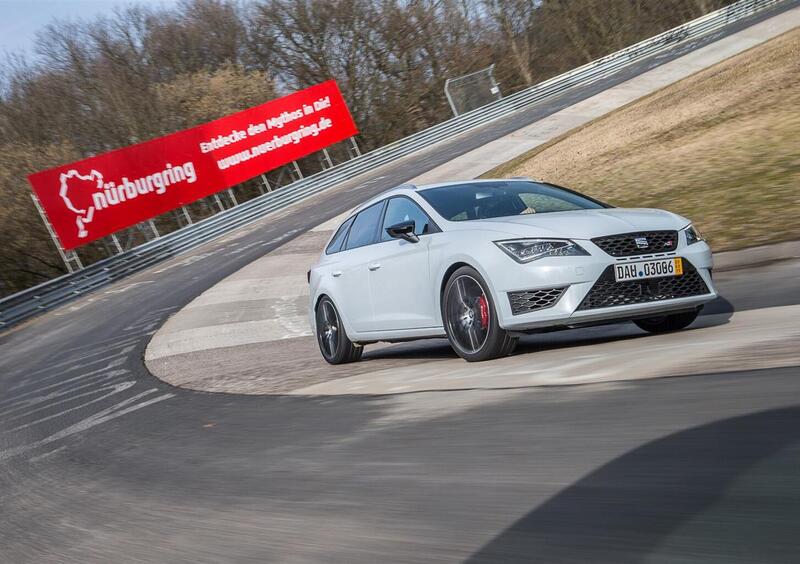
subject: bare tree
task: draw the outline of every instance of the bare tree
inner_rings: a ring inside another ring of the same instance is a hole
[[[505,48],[508,56],[520,77],[523,85],[528,86],[534,84],[534,74],[533,63],[536,47],[536,38],[535,33],[539,31],[535,21],[538,15],[537,2],[533,0],[484,0],[485,6],[491,18],[497,27],[500,43]]]

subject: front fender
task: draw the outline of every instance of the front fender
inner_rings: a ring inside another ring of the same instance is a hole
[[[464,231],[459,231],[446,234],[453,237],[458,236],[458,252],[451,252],[454,247],[450,241],[445,240],[431,248],[431,262],[436,294],[434,298],[438,323],[444,324],[441,314],[441,303],[444,287],[454,265],[462,264],[474,268],[481,276],[489,287],[489,291],[496,305],[499,298],[491,274],[492,267],[510,259],[491,241],[487,241],[485,234],[474,234]],[[502,239],[504,234],[498,234],[497,239]]]

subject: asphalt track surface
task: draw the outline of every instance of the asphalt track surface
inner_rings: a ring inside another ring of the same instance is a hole
[[[164,319],[214,283],[291,238],[379,192],[465,152],[699,46],[697,41],[623,73],[442,145],[294,208],[293,212],[261,222],[239,236],[224,238],[19,327],[0,338],[0,562],[794,562],[800,560],[800,541],[796,533],[800,509],[800,372],[798,368],[561,388],[411,394],[397,397],[301,398],[215,395],[170,388],[148,374],[141,359],[147,340]],[[721,274],[719,281],[723,297],[710,311],[729,311],[800,303],[797,261]]]

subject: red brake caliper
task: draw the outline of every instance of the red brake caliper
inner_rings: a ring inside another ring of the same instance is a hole
[[[479,309],[480,317],[480,321],[482,328],[487,329],[489,320],[489,315],[488,304],[485,295],[481,295],[478,300]]]

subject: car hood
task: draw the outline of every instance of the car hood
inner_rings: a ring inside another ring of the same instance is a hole
[[[473,229],[478,228],[514,236],[535,237],[549,237],[579,239],[586,239],[615,234],[641,231],[664,230],[678,230],[689,224],[688,220],[676,214],[662,210],[654,209],[609,208],[523,215],[452,223],[454,229]]]

